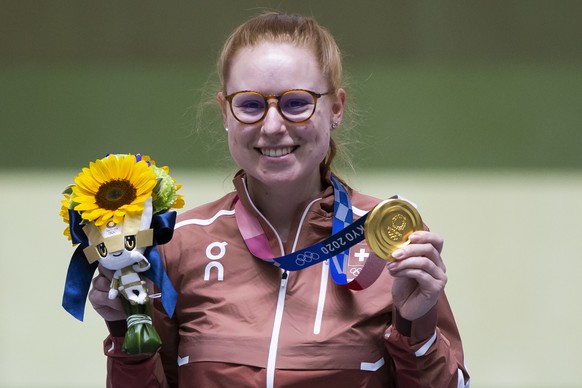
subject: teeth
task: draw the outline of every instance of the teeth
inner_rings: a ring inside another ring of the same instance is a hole
[[[266,156],[273,157],[280,157],[288,154],[292,152],[293,151],[293,147],[285,147],[283,148],[263,148],[261,149],[261,153]]]

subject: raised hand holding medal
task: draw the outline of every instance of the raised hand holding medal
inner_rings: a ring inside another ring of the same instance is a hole
[[[365,225],[366,241],[378,256],[389,262],[386,267],[394,278],[392,294],[395,305],[401,316],[410,321],[420,318],[430,311],[436,304],[447,282],[446,269],[441,257],[443,245],[443,239],[437,234],[424,230],[422,219],[415,206],[404,200],[395,198],[384,201],[375,207],[369,214]]]
[[[382,202],[369,212],[365,225],[365,238],[371,249],[381,258],[389,262],[387,268],[395,279],[392,291],[394,302],[400,313],[403,317],[411,321],[425,315],[436,303],[447,281],[446,270],[440,255],[443,245],[442,238],[435,233],[424,231],[424,225],[421,217],[415,206],[409,202],[400,198],[392,198]]]

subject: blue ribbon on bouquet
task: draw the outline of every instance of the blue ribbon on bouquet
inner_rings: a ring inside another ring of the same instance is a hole
[[[73,244],[79,244],[73,254],[68,268],[62,302],[62,306],[72,315],[79,320],[83,320],[86,301],[91,282],[99,262],[89,263],[83,251],[90,244],[83,230],[82,220],[79,214],[73,210],[69,208],[70,230]],[[172,237],[176,218],[176,212],[172,211],[153,215],[151,227],[154,231],[154,240],[153,245],[145,250],[144,255],[150,263],[150,269],[143,273],[160,289],[162,304],[168,316],[172,317],[175,310],[178,295],[171,283],[164,269],[160,254],[157,249],[157,245],[169,242]]]

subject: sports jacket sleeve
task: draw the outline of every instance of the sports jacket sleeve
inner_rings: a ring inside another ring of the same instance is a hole
[[[385,331],[385,343],[388,351],[394,361],[399,387],[454,388],[464,388],[469,387],[469,377],[464,364],[464,359],[461,341],[448,301],[443,293],[435,306],[424,316],[412,322],[401,317],[398,311],[394,308],[392,325]]]
[[[156,388],[165,388],[169,387],[166,380],[159,353],[151,354],[129,355],[121,350],[124,338],[109,336],[104,342],[104,351],[107,358],[107,367],[106,388],[112,388],[133,387]]]

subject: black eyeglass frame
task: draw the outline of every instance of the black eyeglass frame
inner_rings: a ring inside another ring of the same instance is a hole
[[[287,121],[296,124],[306,123],[314,115],[317,105],[317,101],[320,97],[333,93],[330,91],[323,93],[318,93],[304,89],[292,89],[283,92],[279,95],[272,95],[266,96],[259,92],[252,90],[244,90],[232,93],[224,97],[229,104],[231,112],[236,120],[243,124],[251,125],[259,122],[263,120],[268,112],[270,99],[276,99],[277,101],[276,107],[280,115]],[[310,115],[305,119],[298,121],[291,120],[282,112],[280,105],[280,99],[287,94],[294,92],[305,92],[309,94],[313,97],[313,109]],[[239,119],[234,111],[232,104],[232,101],[235,96],[243,93],[251,93],[262,97],[265,102],[265,108],[262,116],[258,120],[251,122],[246,122]]]

